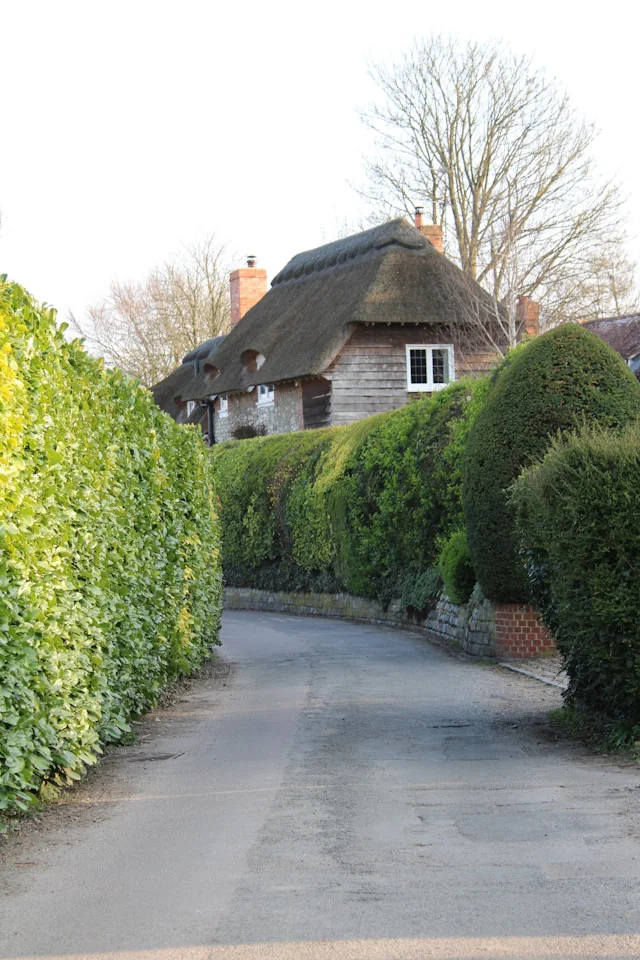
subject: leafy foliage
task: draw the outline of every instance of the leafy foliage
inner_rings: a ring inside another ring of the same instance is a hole
[[[55,311],[40,307],[18,286],[0,278],[0,675],[0,810],[26,809],[40,791],[78,778],[100,751],[100,742],[118,740],[128,729],[128,721],[152,705],[167,681],[198,668],[218,636],[221,590],[218,525],[214,507],[210,457],[196,433],[177,426],[155,406],[149,393],[118,372],[110,373],[85,353],[79,341],[68,343],[55,325]]]
[[[638,616],[638,586],[640,582],[640,529],[636,520],[640,514],[640,425],[635,424],[622,435],[591,429],[554,444],[542,463],[527,470],[514,486],[513,499],[523,554],[533,583],[535,598],[562,654],[570,680],[567,700],[591,715],[617,727],[618,738],[637,740],[640,734],[640,620]]]
[[[461,381],[432,397],[416,401],[399,410],[360,421],[349,426],[262,438],[223,445],[214,452],[222,506],[224,564],[227,578],[238,585],[265,585],[280,570],[287,582],[304,584],[304,590],[319,582],[337,584],[355,594],[375,597],[384,602],[400,595],[408,578],[416,578],[434,565],[439,553],[439,542],[461,525],[462,450],[469,427],[479,408],[487,385],[484,381]]]
[[[266,435],[266,426],[262,424],[255,425],[251,424],[241,424],[232,431],[233,438],[237,440],[248,439],[253,437]]]
[[[455,603],[462,604],[468,602],[476,582],[476,578],[467,541],[465,529],[458,529],[452,534],[444,545],[439,558],[438,566],[448,597]]]
[[[407,575],[403,584],[401,598],[402,604],[408,611],[412,611],[419,616],[424,616],[429,610],[434,608],[442,592],[443,584],[438,568],[432,567],[420,573]]]
[[[555,329],[519,348],[494,375],[492,389],[470,432],[465,454],[463,498],[468,542],[476,574],[486,596],[495,601],[521,601],[528,597],[526,576],[518,555],[513,516],[508,500],[508,489],[523,469],[543,456],[555,434],[595,421],[610,427],[621,427],[640,416],[640,385],[621,358],[596,336],[577,325],[569,324]]]

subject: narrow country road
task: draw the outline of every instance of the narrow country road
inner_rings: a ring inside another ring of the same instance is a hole
[[[379,627],[256,613],[227,613],[224,618],[222,664],[194,684],[173,704],[144,720],[137,744],[111,751],[96,773],[21,835],[0,842],[0,957],[86,957],[149,960],[374,960],[577,957],[640,957],[640,772],[546,737],[541,719],[561,699],[557,690],[497,668],[456,659],[417,636]]]

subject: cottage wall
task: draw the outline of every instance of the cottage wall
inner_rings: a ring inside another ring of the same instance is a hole
[[[406,344],[451,343],[451,334],[426,325],[359,325],[322,378],[296,384],[289,382],[275,386],[275,403],[263,406],[256,403],[257,390],[230,395],[228,416],[220,417],[218,399],[215,405],[215,442],[223,442],[233,438],[233,431],[242,426],[264,427],[267,435],[290,432],[314,426],[347,424],[371,415],[396,409],[405,405],[411,398],[425,395],[420,393],[410,394],[407,389]],[[495,366],[496,356],[481,342],[476,350],[462,349],[454,342],[455,375],[457,379],[468,374],[483,374]],[[316,410],[318,383],[331,383],[330,396],[326,397],[321,410]]]
[[[324,376],[332,382],[332,424],[347,424],[371,415],[396,409],[406,404],[412,396],[422,396],[425,394],[408,394],[407,386],[406,344],[451,343],[451,334],[444,331],[436,332],[433,326],[407,325],[377,325],[359,326]],[[485,373],[495,365],[497,357],[481,344],[474,350],[466,350],[464,355],[454,341],[455,375],[457,379],[465,375]]]
[[[230,395],[228,399],[228,415],[220,417],[219,398],[215,400],[215,439],[217,444],[233,438],[233,431],[240,426],[264,427],[267,435],[291,432],[302,429],[303,424],[302,405],[302,390],[300,384],[288,383],[275,386],[275,403],[267,405],[257,405],[257,388],[247,392]]]

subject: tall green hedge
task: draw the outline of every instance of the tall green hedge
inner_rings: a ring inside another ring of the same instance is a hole
[[[228,443],[217,449],[215,457],[222,507],[224,566],[228,583],[286,589],[344,589],[359,595],[376,597],[385,602],[401,592],[407,577],[417,576],[435,563],[443,542],[461,523],[462,450],[468,429],[482,402],[486,381],[462,381],[430,398],[414,402],[399,410],[363,420],[349,426]]]
[[[513,498],[519,536],[537,601],[563,655],[570,680],[568,699],[587,708],[591,716],[622,726],[635,740],[640,736],[640,522],[640,425],[635,425],[622,435],[591,430],[554,445],[541,464],[528,469],[516,483]]]
[[[195,432],[178,427],[155,406],[150,393],[87,355],[79,342],[68,343],[55,325],[55,311],[40,307],[18,286],[0,278],[0,809],[25,808],[43,787],[77,778],[100,750],[100,742],[121,738],[129,719],[151,706],[168,680],[197,668],[218,636],[221,596],[219,536],[213,493],[210,455]]]
[[[495,374],[492,388],[482,409],[470,432],[465,452],[463,499],[468,542],[477,577],[486,596],[495,601],[523,601],[529,596],[526,577],[518,555],[513,514],[508,502],[508,490],[523,469],[543,456],[553,437],[560,431],[567,431],[586,423],[597,422],[608,427],[621,427],[640,416],[640,385],[621,358],[596,336],[574,323],[554,329],[519,348]]]

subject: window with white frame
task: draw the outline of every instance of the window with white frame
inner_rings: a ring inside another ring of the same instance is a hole
[[[270,404],[274,403],[275,395],[274,386],[271,384],[262,384],[257,387],[257,404],[262,405]]]
[[[406,348],[407,378],[407,391],[412,392],[433,392],[444,388],[455,379],[454,370],[454,356],[453,345],[436,345],[408,344]]]
[[[186,405],[187,417],[190,417],[191,415],[194,411],[196,407],[196,402],[193,400],[189,400]]]
[[[224,417],[228,416],[229,409],[228,408],[228,395],[219,395],[219,416]]]

